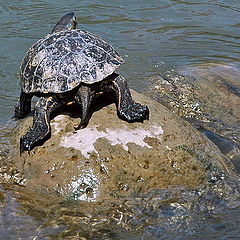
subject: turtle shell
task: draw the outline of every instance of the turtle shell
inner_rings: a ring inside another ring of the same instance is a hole
[[[82,83],[91,84],[101,81],[115,71],[124,61],[114,49],[111,45],[96,35],[89,32],[76,29],[78,30],[71,30],[58,32],[48,35],[44,38],[36,42],[27,52],[22,62],[20,69],[20,83],[22,91],[26,93],[34,93],[38,92],[43,93],[61,93],[69,91],[78,86]]]

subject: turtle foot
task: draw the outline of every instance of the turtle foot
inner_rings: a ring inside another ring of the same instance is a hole
[[[121,107],[121,108],[118,113],[120,118],[129,122],[142,122],[149,119],[149,110],[147,106],[139,104],[140,103],[134,103],[130,105],[126,105],[125,107]]]
[[[20,142],[20,153],[22,153],[25,151],[31,151],[35,146],[43,144],[50,136],[51,135],[50,120],[50,114],[53,110],[58,108],[60,105],[57,100],[52,97],[44,98],[46,97],[41,97],[36,104],[35,107],[33,122],[33,126],[29,129],[25,135],[21,137]]]
[[[14,114],[13,118],[18,119],[22,119],[28,115],[31,111],[31,102],[32,96],[28,94],[22,92],[18,101],[16,105],[15,106]]]
[[[24,151],[28,151],[28,154],[33,148],[33,142],[29,140],[29,139],[24,136],[20,138],[20,153],[21,155]]]
[[[50,136],[50,131],[47,131],[47,129],[39,131],[36,131],[39,129],[30,129],[25,135],[20,138],[20,153],[21,155],[24,151],[28,151],[29,154],[30,152],[34,147],[42,145]]]

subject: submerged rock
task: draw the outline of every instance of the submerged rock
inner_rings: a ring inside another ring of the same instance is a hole
[[[196,88],[195,93],[201,102],[204,112],[212,116],[216,119],[219,119],[223,122],[233,127],[239,127],[240,119],[240,110],[239,106],[240,98],[240,84],[239,80],[240,70],[232,65],[208,64],[210,65],[204,65],[197,67],[188,67],[181,71],[181,73],[193,79],[192,84]]]
[[[9,161],[5,164],[16,170],[19,183],[32,190],[43,192],[54,192],[64,196],[87,201],[100,201],[104,199],[115,198],[148,192],[155,189],[166,188],[178,185],[193,188],[224,177],[224,173],[232,173],[232,166],[211,142],[189,124],[170,112],[167,108],[145,96],[132,91],[133,98],[140,103],[148,105],[150,112],[150,120],[143,123],[128,123],[119,119],[116,113],[116,108],[114,104],[108,105],[99,110],[94,112],[87,127],[74,132],[74,126],[78,126],[79,118],[74,118],[67,115],[59,115],[51,121],[52,137],[41,146],[37,147],[28,154],[19,155],[19,138],[25,134],[32,122],[32,116],[22,120],[14,131],[12,139],[13,149],[8,155]],[[8,176],[10,180],[17,182],[15,177]]]
[[[150,93],[157,101],[159,101],[166,106],[173,112],[192,123],[193,125],[218,146],[222,153],[226,155],[234,164],[240,173],[240,130],[239,126],[240,116],[240,110],[239,106],[240,100],[240,86],[239,77],[240,71],[233,66],[223,65],[209,64],[196,67],[189,67],[183,70],[179,73],[171,70],[162,76],[155,76],[153,80],[155,84]]]

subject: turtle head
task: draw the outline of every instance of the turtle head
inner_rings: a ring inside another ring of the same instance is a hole
[[[60,31],[76,29],[77,27],[77,23],[76,16],[74,12],[69,12],[69,13],[63,16],[54,27],[52,31],[52,33],[54,33]]]

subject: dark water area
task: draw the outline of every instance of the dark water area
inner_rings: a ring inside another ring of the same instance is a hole
[[[235,66],[236,70],[240,68],[239,34],[240,22],[240,0],[151,0],[147,1],[135,0],[127,2],[122,0],[102,1],[82,1],[72,0],[66,1],[34,0],[18,1],[0,1],[0,126],[0,146],[5,144],[8,140],[10,130],[15,123],[11,119],[14,107],[19,95],[19,79],[18,75],[20,63],[25,53],[32,44],[42,37],[51,32],[52,28],[62,15],[70,11],[76,11],[79,28],[96,33],[113,45],[127,62],[118,71],[128,79],[130,87],[142,93],[153,84],[151,78],[171,68],[178,70],[189,67],[212,63]],[[220,182],[203,189],[192,190],[180,189],[172,192],[164,190],[136,199],[134,203],[130,200],[123,203],[119,202],[110,206],[97,206],[97,211],[91,214],[92,205],[87,203],[54,200],[50,201],[47,196],[35,198],[22,192],[21,188],[0,184],[0,239],[145,239],[238,239],[240,235],[240,200],[237,186]],[[239,94],[239,89],[231,89]]]

